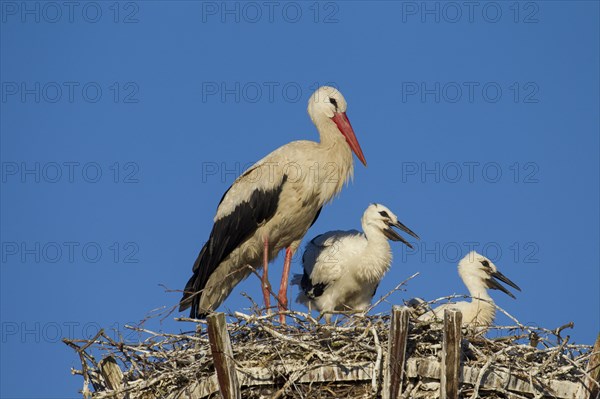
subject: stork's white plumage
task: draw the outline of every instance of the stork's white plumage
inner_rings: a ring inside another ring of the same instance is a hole
[[[367,309],[383,276],[390,268],[392,256],[389,240],[401,241],[412,248],[413,247],[391,227],[396,227],[416,238],[416,234],[399,222],[397,216],[384,206],[379,204],[372,204],[365,211],[362,218],[363,234],[355,230],[347,231],[333,231],[317,236],[308,244],[303,256],[304,274],[295,275],[292,283],[301,287],[301,293],[296,300],[310,308],[315,308],[321,312],[344,311],[363,311]],[[326,320],[330,320],[331,314],[325,314]]]
[[[521,289],[513,282],[496,269],[498,268],[489,259],[475,251],[471,251],[458,263],[458,272],[468,290],[472,298],[470,302],[463,301],[455,303],[450,303],[439,306],[419,317],[419,320],[443,319],[445,309],[456,309],[462,312],[462,324],[483,327],[487,327],[494,321],[496,309],[493,300],[488,293],[488,289],[496,289],[500,290],[515,299],[515,296],[498,282],[499,280],[520,291]]]
[[[186,285],[180,304],[180,312],[191,307],[190,316],[198,318],[216,309],[227,297],[235,286],[252,272],[249,266],[257,269],[263,266],[263,291],[266,306],[270,307],[267,274],[268,264],[282,249],[286,248],[283,275],[278,297],[280,309],[285,309],[287,302],[287,283],[292,254],[298,247],[307,230],[317,218],[323,206],[338,194],[353,173],[352,150],[365,166],[366,161],[346,114],[347,103],[341,93],[332,87],[320,87],[309,99],[308,112],[320,135],[320,142],[306,141],[294,141],[275,150],[243,173],[224,194],[218,207],[210,237],[200,252],[193,268],[193,274]]]

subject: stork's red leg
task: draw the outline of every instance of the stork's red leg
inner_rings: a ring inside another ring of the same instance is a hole
[[[278,296],[278,305],[279,311],[283,311],[287,310],[287,306],[288,302],[287,293],[288,282],[291,265],[293,250],[288,247],[286,251],[283,270],[281,282],[279,291]],[[280,321],[283,325],[285,322],[285,315],[281,314],[280,317]]]
[[[261,281],[263,295],[264,299],[265,307],[268,314],[270,311],[270,297],[268,275],[268,268],[269,260],[268,256],[269,250],[268,238],[265,238],[264,242],[263,265],[263,273]]]

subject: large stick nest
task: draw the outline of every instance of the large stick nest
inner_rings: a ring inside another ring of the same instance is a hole
[[[383,370],[388,344],[390,316],[386,314],[366,315],[339,315],[333,324],[328,325],[306,313],[286,311],[288,323],[283,326],[276,321],[278,314],[264,315],[235,312],[229,315],[228,331],[231,339],[237,372],[252,374],[261,369],[272,377],[263,385],[243,386],[243,396],[248,398],[271,397],[325,398],[342,397],[380,397]],[[215,371],[204,321],[194,320],[198,327],[196,332],[177,334],[158,333],[133,326],[127,327],[140,333],[139,343],[116,341],[102,330],[90,340],[64,340],[78,353],[82,363],[82,369],[71,371],[84,377],[83,395],[95,398],[198,398],[198,386],[214,378]],[[571,322],[554,330],[524,326],[505,312],[516,323],[511,326],[494,326],[485,333],[463,328],[462,356],[463,374],[467,366],[479,371],[474,384],[461,383],[461,397],[504,398],[531,398],[553,397],[551,382],[582,383],[587,377],[586,368],[591,355],[591,346],[571,344],[568,336],[562,336],[564,330],[573,327]],[[441,356],[442,328],[440,323],[411,320],[407,349],[408,364],[403,383],[404,397],[417,398],[438,398],[439,378],[419,374],[419,361],[438,361]],[[506,387],[491,388],[484,383],[487,374],[503,371],[531,386],[531,392],[515,392]],[[337,367],[361,376],[353,380],[340,381],[306,380],[310,373],[325,366]],[[116,363],[123,372],[121,386],[112,386],[102,365],[108,361]],[[207,397],[219,397],[218,392],[209,392]]]

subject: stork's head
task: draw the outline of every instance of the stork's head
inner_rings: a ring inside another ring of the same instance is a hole
[[[468,286],[468,282],[475,284],[481,285],[486,288],[500,290],[515,299],[515,296],[502,285],[501,286],[500,281],[520,291],[522,290],[513,282],[496,269],[498,268],[489,259],[475,251],[471,251],[459,262],[458,269],[459,274]]]
[[[328,86],[322,86],[315,91],[310,98],[308,104],[308,112],[314,124],[319,127],[332,121],[340,132],[345,138],[349,146],[363,164],[366,166],[366,160],[350,123],[346,115],[347,103],[343,96],[336,88]]]
[[[412,248],[411,244],[407,241],[392,228],[395,227],[407,233],[418,240],[420,238],[412,231],[398,220],[397,216],[390,210],[386,207],[380,204],[371,204],[366,210],[363,215],[362,220],[363,229],[367,230],[373,227],[383,232],[384,235],[389,239],[393,241],[401,241],[409,247]]]

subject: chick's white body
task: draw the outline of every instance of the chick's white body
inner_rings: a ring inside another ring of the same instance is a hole
[[[368,308],[379,284],[391,265],[392,253],[388,239],[400,240],[395,232],[391,233],[391,225],[398,226],[416,236],[400,223],[395,215],[387,208],[378,204],[372,204],[365,212],[362,219],[363,234],[355,230],[345,231],[331,231],[316,237],[308,244],[303,256],[304,275],[296,275],[292,283],[302,288],[296,302],[304,304],[310,309],[314,308],[320,312],[343,311],[363,311]]]
[[[391,249],[389,243],[382,233],[368,240],[362,232],[354,231],[332,231],[317,237],[307,246],[303,261],[305,269],[310,276],[313,286],[326,285],[321,295],[310,298],[303,292],[297,300],[312,308],[322,311],[344,311],[351,310],[362,311],[367,309],[384,274],[389,270],[392,259]]]

